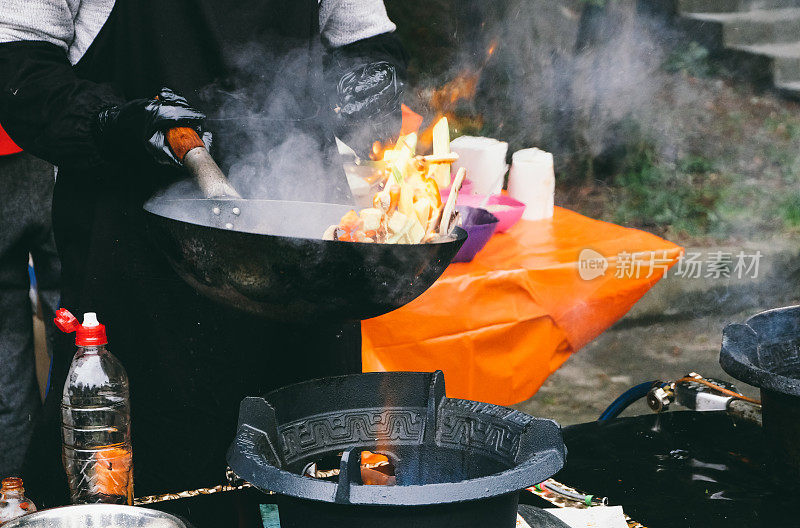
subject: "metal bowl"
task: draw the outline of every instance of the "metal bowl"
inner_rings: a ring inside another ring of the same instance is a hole
[[[15,519],[3,524],[3,528],[126,528],[130,527],[143,528],[192,528],[174,515],[139,507],[105,504],[87,504],[54,508],[41,511]]]

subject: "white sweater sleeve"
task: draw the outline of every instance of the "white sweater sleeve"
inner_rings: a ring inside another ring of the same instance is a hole
[[[56,45],[67,51],[74,39],[74,21],[80,6],[81,0],[3,0],[0,4],[0,42],[27,41],[45,41]]]
[[[0,43],[20,41],[45,41],[56,45],[68,52],[70,61],[74,64],[83,56],[105,23],[115,3],[115,0],[1,0],[0,5]]]
[[[320,27],[322,40],[328,46],[334,48],[338,47],[381,34],[394,31],[396,27],[388,17],[383,0],[321,0],[320,11]]]

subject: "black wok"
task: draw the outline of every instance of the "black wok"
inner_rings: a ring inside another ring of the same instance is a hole
[[[155,198],[145,205],[148,230],[179,276],[205,296],[235,308],[277,319],[322,318],[329,320],[362,320],[390,312],[408,303],[428,289],[443,272],[466,239],[466,232],[458,227],[450,239],[438,243],[411,245],[370,244],[320,240],[323,232],[349,210],[348,206],[318,203],[230,199],[171,199]]]

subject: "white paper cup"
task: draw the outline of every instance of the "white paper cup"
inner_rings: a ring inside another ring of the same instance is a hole
[[[459,159],[452,166],[453,175],[463,166],[467,171],[466,177],[473,185],[473,193],[482,195],[499,193],[502,189],[503,181],[502,177],[507,169],[506,156],[508,149],[508,144],[492,138],[467,136],[462,136],[450,142],[451,151],[459,154]]]
[[[552,154],[536,148],[519,150],[513,154],[509,178],[508,192],[511,197],[524,203],[526,207],[523,218],[529,220],[538,220],[552,218],[554,210],[554,190],[555,186],[554,163]]]

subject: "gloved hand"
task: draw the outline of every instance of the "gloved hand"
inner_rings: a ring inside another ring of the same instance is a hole
[[[397,76],[396,68],[385,60],[359,66],[347,72],[340,78],[337,88],[337,135],[363,156],[368,151],[375,140],[385,143],[395,140],[401,126],[401,104],[405,84]]]
[[[405,83],[398,78],[396,68],[385,60],[358,66],[343,74],[339,81],[337,88],[337,93],[339,101],[339,118],[344,121],[350,120],[363,121],[371,119],[380,119],[390,116],[399,110]]]
[[[107,159],[118,159],[120,155],[130,155],[139,157],[143,155],[163,165],[181,166],[181,162],[175,157],[165,138],[166,131],[171,128],[180,127],[191,127],[198,131],[209,148],[211,136],[202,129],[206,116],[201,112],[191,106],[186,99],[167,88],[162,88],[156,98],[133,100],[120,105],[104,109],[97,116],[94,129],[95,138]]]
[[[336,88],[332,103],[335,119],[334,133],[364,158],[368,155],[375,140],[384,143],[395,141],[400,131],[402,116],[401,106],[406,85],[405,80],[406,57],[401,45],[393,34],[384,34],[335,50],[326,68],[328,77],[334,80]]]

